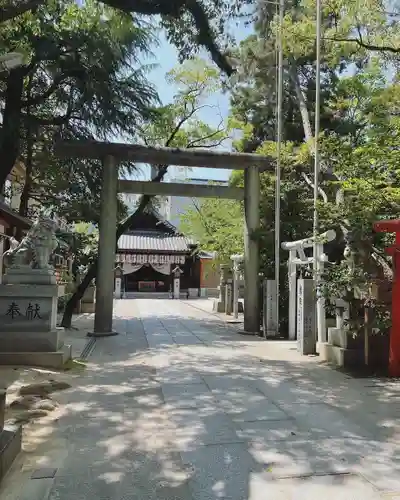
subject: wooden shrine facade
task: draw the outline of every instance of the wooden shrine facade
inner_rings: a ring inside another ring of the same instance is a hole
[[[178,265],[183,272],[181,276],[181,290],[200,289],[201,273],[200,257],[196,254],[197,245],[190,239],[178,232],[177,228],[165,220],[154,210],[147,210],[135,222],[135,228],[127,231],[118,239],[118,248],[116,256],[116,265],[122,269],[123,274],[122,289],[126,292],[169,292],[172,288],[173,279],[172,272]]]

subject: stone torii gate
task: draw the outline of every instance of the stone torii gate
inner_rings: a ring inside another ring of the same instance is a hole
[[[243,200],[245,205],[244,256],[245,285],[244,308],[244,329],[247,334],[258,334],[260,327],[258,274],[259,270],[259,243],[251,236],[259,227],[260,180],[259,172],[273,169],[271,159],[262,155],[212,151],[201,149],[183,149],[89,141],[65,141],[56,145],[56,153],[62,157],[71,157],[101,160],[103,165],[99,242],[99,258],[98,265],[94,335],[104,336],[113,334],[112,328],[115,256],[116,250],[117,203],[117,192],[163,195],[197,197],[216,197]],[[144,182],[118,179],[118,164],[121,160],[154,165],[172,165],[186,167],[222,168],[231,170],[244,170],[244,189],[240,188],[211,185],[209,186],[190,184]]]

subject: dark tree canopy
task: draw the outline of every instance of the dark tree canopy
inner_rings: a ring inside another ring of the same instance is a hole
[[[183,57],[185,57],[200,47],[204,47],[210,54],[213,60],[221,70],[229,76],[233,73],[232,65],[219,46],[219,35],[223,34],[228,12],[233,10],[231,2],[224,0],[107,0],[103,3],[125,12],[149,17],[160,16],[162,25],[166,30],[170,41],[176,45]],[[0,22],[4,22],[47,3],[43,0],[32,0],[18,1],[0,0]]]

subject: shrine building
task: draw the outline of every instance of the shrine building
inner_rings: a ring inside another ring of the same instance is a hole
[[[213,255],[200,250],[195,242],[178,231],[176,227],[164,219],[153,209],[147,209],[135,221],[135,228],[129,229],[119,238],[116,259],[116,265],[122,269],[122,290],[126,293],[155,292],[160,293],[167,293],[172,290],[174,269],[178,267],[182,270],[180,288],[183,293],[189,291],[190,296],[206,296],[208,289],[216,289],[219,283],[218,271],[213,263]]]

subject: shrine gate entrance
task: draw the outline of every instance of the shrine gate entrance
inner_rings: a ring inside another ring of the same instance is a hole
[[[57,144],[56,151],[59,156],[68,157],[98,159],[102,161],[103,167],[99,240],[99,256],[97,278],[95,320],[94,335],[103,335],[112,334],[114,279],[114,272],[116,252],[117,198],[118,192],[158,195],[201,197],[214,197],[244,200],[245,209],[244,232],[244,276],[245,280],[244,303],[244,333],[257,334],[260,328],[259,291],[259,241],[253,235],[260,227],[259,205],[260,201],[260,171],[272,171],[273,167],[269,157],[253,154],[221,152],[196,149],[184,149],[153,147],[92,141],[68,141]],[[118,163],[122,161],[144,163],[160,167],[169,166],[216,168],[224,168],[230,170],[244,170],[244,188],[209,185],[202,185],[123,180],[118,179]]]

